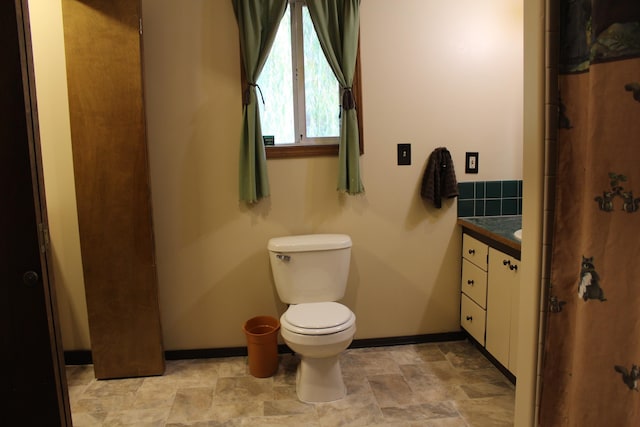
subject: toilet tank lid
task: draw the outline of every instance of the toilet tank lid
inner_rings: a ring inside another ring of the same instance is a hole
[[[352,242],[350,236],[343,234],[311,234],[309,235],[300,235],[271,238],[268,243],[268,250],[274,252],[300,252],[339,249],[348,248],[352,246]]]

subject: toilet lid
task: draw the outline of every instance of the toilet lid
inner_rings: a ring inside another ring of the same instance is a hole
[[[338,332],[343,330],[350,326],[355,321],[355,317],[349,308],[341,304],[334,302],[321,302],[317,303],[305,303],[290,306],[283,316],[285,322],[282,326],[296,333],[309,334],[328,334]]]

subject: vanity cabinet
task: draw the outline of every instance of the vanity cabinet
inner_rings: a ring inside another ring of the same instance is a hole
[[[517,332],[519,285],[518,273],[520,261],[514,257],[492,247],[464,232],[463,237],[461,286],[461,326],[499,362],[516,376]]]

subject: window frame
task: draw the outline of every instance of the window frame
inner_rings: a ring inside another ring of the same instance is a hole
[[[325,156],[337,156],[339,152],[339,143],[324,143],[304,142],[299,143],[265,146],[266,158],[271,159],[294,158]],[[360,48],[360,43],[358,39],[358,46],[352,90],[356,106],[356,113],[358,121],[359,141],[359,147],[360,155],[364,154],[363,133],[362,96],[361,73]],[[242,90],[247,87],[248,83],[242,64],[241,65],[241,86]],[[294,108],[297,108],[298,99],[294,100]],[[298,79],[297,86],[302,79]],[[301,85],[304,86],[304,81]]]

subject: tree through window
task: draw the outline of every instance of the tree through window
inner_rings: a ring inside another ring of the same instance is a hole
[[[273,144],[277,146],[297,144],[337,144],[340,130],[340,90],[339,85],[323,53],[307,8],[303,0],[291,0],[280,24],[275,40],[268,58],[257,82],[263,94],[265,103],[260,105],[262,132],[265,137],[273,136]]]

